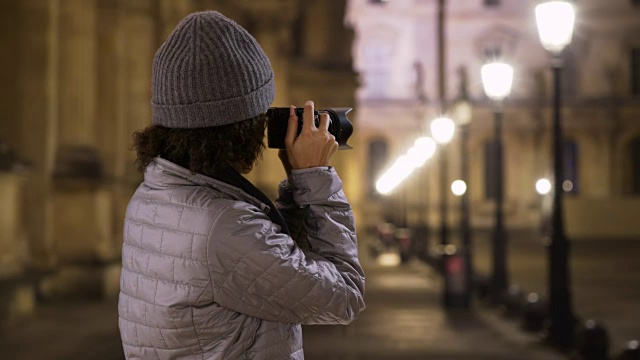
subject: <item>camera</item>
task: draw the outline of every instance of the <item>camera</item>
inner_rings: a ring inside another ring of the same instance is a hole
[[[329,115],[329,133],[334,136],[339,145],[339,150],[352,149],[347,142],[353,131],[352,123],[348,120],[347,115],[353,108],[326,108],[328,109],[314,110],[314,118],[317,126],[319,126],[319,114],[326,113]],[[268,147],[276,149],[285,149],[285,139],[287,131],[290,109],[287,107],[273,107],[268,109],[267,114],[268,121],[267,128],[267,133]],[[298,136],[302,129],[304,108],[295,108],[295,114],[298,119]]]

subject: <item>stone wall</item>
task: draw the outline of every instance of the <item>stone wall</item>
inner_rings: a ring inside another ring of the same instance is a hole
[[[12,247],[26,244],[26,266],[34,271],[32,292],[46,299],[82,297],[103,298],[117,295],[124,215],[130,196],[143,178],[136,168],[134,152],[130,150],[132,133],[151,124],[151,65],[156,50],[183,17],[192,12],[210,9],[220,11],[246,27],[258,40],[269,57],[275,70],[277,91],[275,106],[302,105],[306,99],[314,99],[319,106],[352,106],[356,77],[350,70],[350,33],[342,24],[345,0],[303,2],[298,0],[245,1],[211,0],[26,0],[4,3],[0,17],[2,26],[0,48],[5,55],[0,61],[0,117],[0,137],[31,163],[31,171],[18,185],[1,179],[0,191],[18,193],[17,187],[25,190],[20,197],[5,196],[18,201],[2,202],[2,238],[3,260],[14,262],[21,259]],[[285,175],[275,150],[267,150],[262,163],[247,177],[273,197],[277,186]],[[359,175],[348,156],[338,156],[336,162],[351,193],[357,193]],[[13,289],[10,298],[24,298],[25,292]],[[1,266],[3,272],[13,268],[8,262]],[[318,21],[318,13],[328,21]],[[29,224],[20,231],[19,224]]]

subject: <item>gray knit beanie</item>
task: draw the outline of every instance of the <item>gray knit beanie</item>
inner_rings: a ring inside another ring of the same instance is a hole
[[[198,128],[225,125],[248,119],[267,111],[275,96],[274,75],[269,60],[255,39],[238,24],[215,11],[207,11],[190,14],[181,21],[155,55],[153,65],[152,96],[152,124],[173,128]]]

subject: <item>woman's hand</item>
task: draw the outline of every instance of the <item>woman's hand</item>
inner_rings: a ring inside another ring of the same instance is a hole
[[[290,114],[285,142],[287,159],[291,169],[302,169],[329,165],[331,159],[338,149],[338,144],[328,130],[329,124],[329,115],[325,113],[320,113],[319,126],[316,126],[314,116],[314,103],[311,101],[307,101],[304,108],[302,131],[298,137],[298,119],[294,112],[295,106],[290,106]],[[287,171],[287,166],[283,160],[283,165]],[[282,161],[282,155],[279,155]]]

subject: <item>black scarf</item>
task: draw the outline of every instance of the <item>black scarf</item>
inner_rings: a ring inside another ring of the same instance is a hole
[[[213,177],[214,178],[227,184],[237,187],[265,204],[269,206],[268,216],[271,220],[273,222],[281,226],[282,232],[291,235],[289,231],[288,227],[284,218],[270,199],[261,191],[239,173],[239,172],[232,168],[228,167],[216,173]]]

